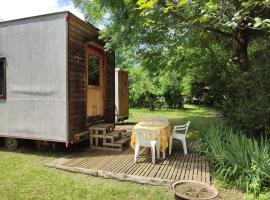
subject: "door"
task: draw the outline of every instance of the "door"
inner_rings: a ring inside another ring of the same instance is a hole
[[[87,118],[92,117],[103,116],[104,114],[104,51],[96,48],[90,45],[87,49],[87,74],[88,78],[87,93]]]

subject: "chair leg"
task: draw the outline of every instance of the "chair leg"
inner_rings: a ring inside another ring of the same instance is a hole
[[[166,158],[166,154],[164,150],[163,155],[163,159],[165,159]]]
[[[138,155],[139,155],[140,146],[139,143],[136,143],[135,148],[134,162],[135,163],[136,163]]]
[[[152,159],[152,163],[155,164],[155,150],[156,146],[155,148],[156,145],[151,145],[151,149]]]
[[[180,141],[182,141],[184,152],[185,156],[187,153],[187,149],[186,142],[186,138],[184,138]]]
[[[169,155],[171,155],[172,147],[172,140],[173,140],[172,136],[170,136],[169,147]]]
[[[156,145],[157,157],[159,160],[160,158],[160,144],[157,143]]]

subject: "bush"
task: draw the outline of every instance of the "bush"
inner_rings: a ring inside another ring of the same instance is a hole
[[[154,107],[157,109],[167,109],[168,107],[168,106],[164,97],[162,96],[160,97],[158,97],[154,104]]]
[[[237,75],[237,73],[228,85],[228,94],[226,100],[222,102],[222,104],[220,107],[221,112],[226,119],[235,127],[240,128],[246,132],[255,136],[263,133],[270,134],[270,94],[269,96],[270,88],[270,70],[269,66],[265,65],[258,68],[250,68],[247,72]]]
[[[239,131],[236,131],[229,127],[223,122],[216,122],[203,129],[199,133],[199,138],[195,146],[196,150],[209,158],[215,174],[227,182],[238,187],[243,188],[248,192],[259,194],[265,185],[266,186],[270,182],[270,151],[269,140],[263,138],[259,141],[253,138],[249,138]]]

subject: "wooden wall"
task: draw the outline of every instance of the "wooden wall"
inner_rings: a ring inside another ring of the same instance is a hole
[[[118,71],[118,92],[119,106],[118,111],[119,117],[129,116],[129,111],[128,94],[128,73],[124,71]]]
[[[114,75],[115,61],[114,52],[106,52],[105,67],[105,91],[104,112],[104,116],[97,117],[87,118],[87,108],[86,104],[87,98],[87,69],[86,65],[87,61],[85,48],[87,43],[92,42],[98,43],[99,45],[104,46],[104,43],[98,39],[98,31],[95,27],[88,24],[73,15],[69,12],[68,19],[68,110],[69,136],[71,139],[73,135],[80,133],[88,129],[87,124],[91,123],[95,123],[97,121],[104,120],[107,122],[114,122]]]
[[[115,120],[115,55],[114,51],[110,52],[106,52],[106,56],[105,61],[106,59],[106,64],[105,71],[106,69],[105,84],[105,104],[104,102],[105,110],[105,120],[110,122],[114,122]]]

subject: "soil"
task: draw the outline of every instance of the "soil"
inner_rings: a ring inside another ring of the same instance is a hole
[[[181,194],[181,197],[188,198],[208,198],[214,195],[214,192],[208,189],[206,186],[193,183],[183,183],[178,185],[177,186],[176,184],[175,189],[178,194]]]

